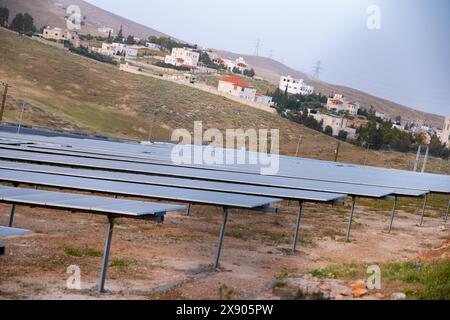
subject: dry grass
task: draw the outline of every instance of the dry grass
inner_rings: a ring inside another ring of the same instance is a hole
[[[90,60],[34,41],[28,38],[0,29],[0,55],[5,62],[0,65],[0,80],[12,84],[7,101],[5,121],[15,121],[19,119],[22,99],[27,101],[23,122],[29,125],[38,125],[141,140],[147,139],[151,120],[157,108],[153,136],[154,140],[169,141],[172,129],[179,128],[193,129],[193,122],[199,120],[203,121],[204,128],[244,128],[267,128],[280,129],[280,151],[284,154],[294,155],[299,134],[303,136],[300,155],[304,157],[333,160],[337,140],[277,116],[256,110],[224,98],[184,86],[162,80],[120,72],[116,67]],[[347,162],[405,169],[412,169],[415,155],[392,152],[370,152],[366,155],[365,150],[343,142],[341,146],[339,160]],[[431,158],[427,171],[450,173],[450,167],[447,162]]]

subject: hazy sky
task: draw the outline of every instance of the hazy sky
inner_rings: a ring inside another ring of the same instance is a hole
[[[173,36],[202,46],[248,54],[254,54],[257,39],[261,40],[260,55],[270,56],[298,70],[311,74],[316,61],[321,60],[323,68],[319,77],[325,81],[349,86],[424,111],[450,116],[450,1],[446,0],[252,0],[230,0],[221,2],[209,0],[154,0],[150,1],[136,0],[119,1],[113,0],[88,0],[90,3]],[[378,5],[381,11],[381,30],[369,30],[366,23],[369,17],[366,10],[371,5]]]

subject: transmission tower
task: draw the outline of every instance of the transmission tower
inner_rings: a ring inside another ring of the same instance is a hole
[[[262,46],[262,42],[259,38],[256,40],[255,47],[255,53],[254,51],[255,56],[259,56],[260,49]]]
[[[320,60],[318,61],[317,61],[313,67],[313,76],[315,79],[319,79],[320,77],[320,73],[322,69],[322,65]]]

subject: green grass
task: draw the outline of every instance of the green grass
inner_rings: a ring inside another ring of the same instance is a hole
[[[63,246],[62,248],[65,253],[70,256],[77,257],[101,257],[104,253],[101,251],[85,247],[83,248],[79,248],[68,246]]]
[[[116,268],[123,269],[127,268],[131,264],[130,261],[129,261],[125,259],[116,258],[111,260],[110,266]]]
[[[450,259],[443,259],[429,262],[393,262],[380,264],[382,286],[388,287],[395,285],[397,291],[403,291],[411,298],[423,299],[450,300]],[[349,279],[347,280],[364,279],[369,276],[366,272],[368,264],[353,264],[346,264],[332,265],[322,269],[315,269],[307,272],[317,277],[322,278]]]
[[[236,290],[225,283],[221,283],[218,287],[218,293],[221,301],[222,300],[231,300],[236,294]]]

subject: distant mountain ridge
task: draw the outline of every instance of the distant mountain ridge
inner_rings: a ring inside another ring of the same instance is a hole
[[[65,8],[70,5],[79,5],[82,15],[86,17],[86,32],[93,34],[98,34],[97,28],[105,26],[113,28],[116,32],[122,25],[125,35],[131,34],[140,38],[146,38],[151,35],[160,36],[168,36],[162,32],[137,23],[90,4],[82,0],[0,0],[0,6],[9,7],[11,19],[17,12],[28,12],[33,15],[37,28],[46,25],[65,27]],[[369,108],[372,104],[377,111],[383,112],[392,118],[399,115],[405,120],[422,120],[431,125],[439,128],[443,125],[444,117],[416,110],[388,100],[374,96],[358,90],[343,86],[331,84],[313,79],[304,73],[293,69],[275,60],[265,57],[240,54],[218,50],[218,53],[225,57],[234,58],[241,56],[255,69],[256,74],[275,84],[279,81],[280,75],[289,75],[306,80],[315,87],[318,92],[327,95],[335,93],[341,93],[351,100],[359,101],[363,107]]]
[[[28,12],[35,18],[35,25],[39,28],[43,26],[48,25],[64,28],[66,23],[64,18],[66,14],[66,8],[71,5],[76,5],[80,7],[82,16],[86,16],[86,23],[85,27],[90,34],[99,34],[97,29],[105,26],[113,28],[116,33],[122,25],[126,35],[130,34],[140,38],[146,38],[151,35],[160,36],[168,36],[159,31],[124,18],[97,7],[83,0],[0,0],[0,6],[9,7],[11,20],[17,12]]]

